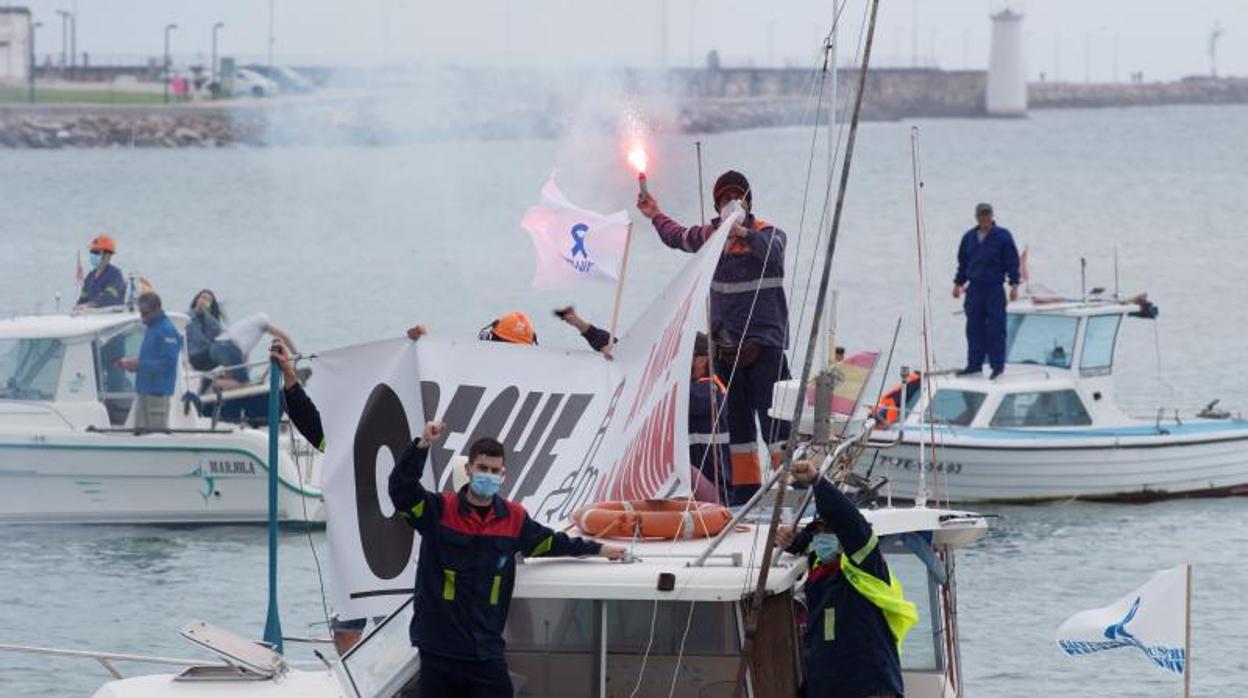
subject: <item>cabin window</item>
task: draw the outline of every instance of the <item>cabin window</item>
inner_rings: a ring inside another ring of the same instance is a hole
[[[1086,325],[1080,364],[1081,373],[1088,374],[1108,373],[1112,366],[1116,338],[1121,319],[1119,315],[1102,315],[1089,318]]]
[[[902,669],[908,671],[943,671],[942,652],[943,642],[939,612],[939,587],[932,579],[925,563],[894,539],[885,547],[885,558],[890,570],[902,585],[905,598],[917,607],[919,620],[911,629],[902,647],[901,653]]]
[[[957,426],[969,426],[974,419],[985,399],[985,394],[980,392],[946,389],[936,390],[932,399],[931,418],[934,423],[947,424]]]
[[[1002,402],[991,422],[992,427],[1037,427],[1060,426],[1086,426],[1091,424],[1092,420],[1075,391],[1071,390],[1018,393],[1008,394],[1002,398]]]
[[[1012,363],[1044,365],[1070,369],[1079,318],[1055,315],[1035,314],[1010,314],[1007,318],[1007,362]]]
[[[134,389],[133,374],[115,365],[118,359],[129,356],[138,357],[144,333],[142,325],[137,324],[105,340],[101,339],[93,344],[96,362],[97,391],[106,408],[112,426],[121,426],[126,423],[135,396]]]
[[[38,401],[54,401],[64,355],[64,345],[57,339],[39,338],[35,339],[20,339],[0,340],[0,399]]]
[[[512,601],[504,635],[510,671],[522,679],[516,681],[519,696],[547,696],[553,698],[580,698],[598,694],[599,649],[600,606],[592,600],[546,599],[516,599]]]
[[[654,601],[607,601],[607,696],[611,698],[667,698],[672,688],[673,676],[677,678],[674,696],[694,698],[732,695],[731,681],[723,682],[722,677],[735,675],[740,650],[735,610],[733,603]],[[640,670],[649,647],[644,673]]]

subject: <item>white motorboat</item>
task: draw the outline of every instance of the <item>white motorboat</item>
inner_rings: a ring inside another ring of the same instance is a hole
[[[1128,415],[1114,400],[1113,367],[1120,324],[1130,317],[1152,319],[1157,309],[1145,300],[1096,299],[1045,303],[1026,299],[1008,305],[1007,366],[1003,376],[991,381],[986,375],[931,374],[926,385],[908,383],[904,399],[894,392],[889,404],[905,403],[903,420],[878,435],[896,446],[864,454],[857,470],[887,476],[892,496],[912,500],[919,487],[919,468],[925,470],[930,488],[940,500],[955,502],[1034,501],[1063,499],[1146,500],[1174,497],[1248,494],[1248,421],[1208,409],[1187,418],[1172,410],[1159,410],[1149,417]]]
[[[210,523],[261,522],[267,519],[268,429],[214,422],[175,402],[167,432],[136,432],[132,410],[135,400],[132,377],[114,365],[117,358],[136,355],[145,329],[137,313],[121,311],[28,316],[0,320],[0,496],[0,523]],[[284,521],[324,521],[319,479],[319,455],[299,438],[284,433],[277,467],[280,483],[277,515]],[[185,393],[190,372],[184,352],[174,396]],[[187,316],[169,312],[171,320],[183,333]]]

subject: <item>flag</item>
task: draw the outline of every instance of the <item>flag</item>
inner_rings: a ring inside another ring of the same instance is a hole
[[[570,202],[559,189],[553,175],[542,188],[539,205],[529,208],[521,223],[532,239],[538,258],[533,283],[534,289],[545,290],[566,289],[585,281],[616,282],[627,244],[629,220],[627,212],[623,211],[605,215],[585,210]]]
[[[76,258],[76,269],[75,278],[77,287],[81,289],[85,279],[85,277],[81,259],[81,254],[78,250]]]
[[[1080,612],[1070,618],[1058,629],[1056,638],[1059,648],[1069,656],[1084,656],[1121,648],[1140,650],[1156,667],[1179,674],[1184,673],[1186,664],[1187,602],[1188,570],[1186,564],[1156,573],[1144,586],[1106,607]]]
[[[864,351],[849,356],[835,365],[834,370],[838,377],[831,399],[830,409],[833,414],[852,416],[858,403],[861,394],[876,364],[879,355],[879,351]],[[809,384],[806,394],[806,406],[815,406],[815,387]]]

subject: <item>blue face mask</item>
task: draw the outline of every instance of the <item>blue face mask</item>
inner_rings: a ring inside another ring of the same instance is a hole
[[[812,546],[813,550],[821,564],[828,564],[838,556],[840,551],[839,541],[835,535],[829,534],[817,534],[813,537]]]
[[[491,498],[499,492],[502,481],[502,476],[490,473],[480,472],[474,472],[471,477],[470,488],[473,494],[481,498]]]
[[[102,255],[97,252],[89,252],[89,264],[92,269],[96,269],[100,266],[102,259]]]

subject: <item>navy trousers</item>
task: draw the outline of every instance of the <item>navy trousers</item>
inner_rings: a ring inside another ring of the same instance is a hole
[[[456,660],[422,653],[417,696],[421,698],[509,698],[515,694],[505,660],[475,662]]]
[[[1006,294],[1002,284],[977,284],[972,282],[965,296],[964,307],[967,319],[966,332],[968,350],[966,369],[975,372],[980,371],[986,357],[993,372],[1004,371],[1006,343]]]
[[[777,381],[791,378],[784,350],[779,347],[759,347],[759,353],[755,361],[747,367],[738,365],[729,385],[733,366],[722,361],[716,361],[715,369],[720,379],[729,389],[726,402],[729,432],[731,471],[731,504],[744,504],[759,488],[762,481],[762,472],[757,454],[757,442],[760,433],[769,450],[773,450],[789,438],[789,423],[771,418],[768,413],[772,403],[773,387]]]

